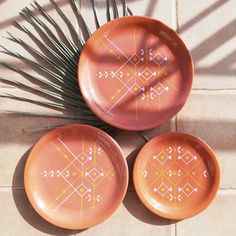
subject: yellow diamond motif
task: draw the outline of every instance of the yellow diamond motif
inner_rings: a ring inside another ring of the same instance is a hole
[[[92,175],[95,176],[98,174],[95,172],[93,172]]]
[[[135,62],[139,61],[138,60],[138,57],[136,56],[135,56],[131,59]]]
[[[79,191],[81,192],[79,193],[83,193],[85,190],[82,186]]]
[[[161,188],[161,192],[165,192],[166,189],[163,187]]]
[[[189,156],[186,156],[185,159],[188,160],[189,160]]]
[[[134,87],[133,89],[136,93],[138,91],[138,87]]]

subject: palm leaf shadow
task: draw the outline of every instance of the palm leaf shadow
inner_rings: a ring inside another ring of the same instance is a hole
[[[24,48],[33,59],[26,57],[3,46],[1,52],[21,61],[25,65],[37,72],[37,76],[26,72],[18,66],[10,63],[0,62],[1,65],[25,78],[28,83],[24,83],[14,80],[0,77],[0,82],[10,85],[21,90],[30,92],[37,95],[39,99],[35,100],[26,97],[22,97],[12,94],[2,93],[0,96],[6,98],[34,104],[56,110],[62,111],[62,115],[53,115],[31,112],[7,111],[7,112],[19,115],[52,117],[76,120],[79,123],[92,125],[102,129],[111,135],[115,135],[119,130],[110,126],[102,121],[92,113],[85,103],[83,99],[77,83],[77,64],[82,49],[85,43],[91,35],[90,31],[80,11],[76,0],[67,0],[77,21],[81,33],[79,33],[63,11],[54,0],[49,0],[57,14],[56,18],[52,18],[44,8],[35,0],[31,7],[33,10],[27,7],[20,12],[20,16],[27,22],[27,27],[21,23],[15,21],[14,26],[19,30],[28,36],[31,41],[38,46],[39,49],[35,49],[32,45],[12,34],[8,32],[7,39]],[[117,5],[116,0],[106,0],[106,9],[107,21],[120,17]],[[97,5],[95,0],[91,0],[95,23],[98,29],[101,25]],[[122,16],[131,15],[132,13],[127,4],[126,0],[122,0]],[[62,20],[68,29],[71,37],[65,34],[58,23],[58,19]],[[43,128],[51,129],[65,124],[60,123],[52,126]],[[37,35],[31,32],[33,28]],[[45,25],[44,21],[49,23]]]

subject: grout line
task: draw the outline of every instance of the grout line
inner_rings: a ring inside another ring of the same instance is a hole
[[[236,188],[234,187],[224,188],[220,187],[219,190],[225,191],[230,190],[236,190]]]
[[[178,8],[178,4],[177,1],[179,0],[172,0],[172,25],[175,31],[178,33],[178,11],[177,13]]]
[[[178,115],[176,115],[175,120],[175,130],[177,133],[178,129]]]
[[[227,195],[235,195],[236,193],[236,189],[235,188],[233,189],[223,189],[225,190],[220,189],[218,190],[218,194]]]
[[[175,236],[177,236],[177,221],[175,219]]]
[[[178,4],[178,0],[172,0],[173,11],[172,12],[172,23],[174,28],[177,33],[179,33],[179,11]]]
[[[226,90],[232,91],[236,91],[236,88],[192,88],[193,91],[228,91]]]
[[[22,190],[26,189],[22,186],[0,186],[0,191],[1,189],[4,190]]]

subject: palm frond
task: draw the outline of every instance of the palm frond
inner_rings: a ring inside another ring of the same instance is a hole
[[[34,0],[35,5],[31,4],[31,5],[34,9],[39,14],[46,19],[47,22],[55,29],[59,36],[59,38],[62,38],[65,42],[66,40],[67,44],[71,45],[71,47],[77,49],[79,46],[79,50],[81,50],[82,46],[83,45],[76,46],[64,33],[61,28],[53,18],[51,18],[49,14],[35,1]]]
[[[108,23],[110,21],[111,21],[110,7],[110,0],[106,0],[106,13]]]
[[[52,18],[47,11],[35,0],[31,5],[32,9],[26,7],[20,13],[21,17],[30,25],[26,27],[24,24],[15,21],[14,24],[16,28],[26,34],[32,42],[32,45],[19,38],[9,32],[7,38],[24,49],[31,57],[24,56],[3,46],[1,52],[22,62],[34,70],[39,75],[34,75],[25,71],[12,63],[0,62],[2,66],[26,78],[27,84],[14,79],[0,78],[0,82],[10,85],[21,90],[32,93],[43,99],[30,98],[27,96],[22,96],[6,93],[1,93],[0,96],[6,98],[37,105],[49,108],[53,110],[63,112],[63,114],[47,114],[38,112],[6,111],[11,114],[39,117],[50,117],[59,118],[76,121],[81,123],[95,126],[112,135],[118,134],[119,130],[105,123],[93,114],[86,104],[83,99],[77,83],[77,69],[79,57],[82,49],[85,43],[91,35],[91,33],[81,12],[77,5],[76,0],[68,0],[68,1],[79,27],[79,32],[74,26],[66,15],[54,0],[49,0],[58,15]],[[126,0],[121,0],[123,13],[119,15],[119,12],[116,0],[106,0],[106,7],[107,21],[117,18],[121,15],[132,15]],[[101,25],[97,4],[97,0],[90,0],[92,4],[92,9],[96,26],[98,29]],[[34,131],[48,130],[68,123],[61,123],[49,126],[35,128]],[[58,23],[58,18],[60,18],[69,30],[70,35],[66,35]],[[33,45],[37,45],[37,50]]]
[[[76,120],[80,119],[79,120],[91,122],[95,122],[97,123],[97,118],[95,117],[88,116],[83,114],[79,115],[74,115],[56,114],[39,113],[29,112],[23,112],[10,110],[6,110],[7,113],[11,114],[15,114],[27,116],[43,117],[58,118],[67,119],[72,120],[70,119]],[[105,124],[101,122],[97,124],[104,124],[103,125]]]
[[[98,9],[97,2],[95,0],[91,0],[93,12],[94,13],[94,17],[96,26],[97,29],[101,27],[100,21],[99,18]]]
[[[119,18],[119,14],[117,5],[115,0],[111,0],[113,12],[113,15],[114,19]]]
[[[90,37],[92,35],[88,27],[77,6],[75,0],[69,0],[69,2],[74,13],[76,17],[78,25],[79,26],[81,30],[83,35],[84,41],[87,41]]]

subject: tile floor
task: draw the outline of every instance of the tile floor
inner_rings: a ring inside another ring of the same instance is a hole
[[[151,131],[145,132],[146,136],[150,138],[160,133],[177,130],[191,133],[202,138],[215,150],[220,165],[221,173],[220,189],[213,203],[203,212],[195,217],[178,222],[162,219],[149,212],[139,201],[134,191],[132,183],[130,183],[127,195],[123,203],[113,216],[103,223],[93,228],[80,232],[61,229],[47,223],[32,209],[25,194],[22,176],[25,161],[30,148],[46,131],[30,132],[32,128],[45,127],[61,121],[57,119],[26,117],[7,114],[3,110],[34,110],[52,114],[51,110],[33,105],[17,102],[0,97],[0,226],[0,236],[31,235],[45,235],[118,236],[152,236],[156,235],[171,236],[199,235],[204,236],[212,235],[217,236],[236,236],[236,210],[236,88],[236,17],[235,12],[236,0],[137,0],[128,0],[129,5],[135,15],[144,15],[153,17],[162,21],[179,32],[189,49],[193,59],[195,68],[195,76],[193,90],[187,103],[177,117],[160,127]],[[7,31],[14,33],[25,40],[29,40],[23,33],[19,33],[11,24],[14,19],[26,24],[18,13],[22,8],[30,4],[31,0],[16,1],[12,0],[0,0],[0,35],[5,37]],[[122,132],[116,138],[123,149],[131,168],[135,155],[135,149],[145,143],[144,139],[136,133]],[[89,0],[81,0],[81,10],[89,26],[94,30],[93,20],[91,20],[91,6]],[[66,0],[56,0],[71,21],[77,23]],[[0,66],[0,77],[13,78],[24,83],[24,78],[9,71]],[[15,50],[25,56],[25,52],[14,44],[1,37],[0,44]],[[10,86],[0,83],[0,92],[11,92],[17,96],[22,92]],[[52,16],[56,16],[55,11],[49,0],[37,0],[40,4],[44,6]],[[1,54],[0,61],[7,61],[19,66],[19,61]],[[105,0],[99,0],[99,11],[102,12]],[[29,67],[24,67],[25,72],[33,72]],[[101,22],[106,17],[104,12]],[[29,97],[36,96],[28,94]]]

